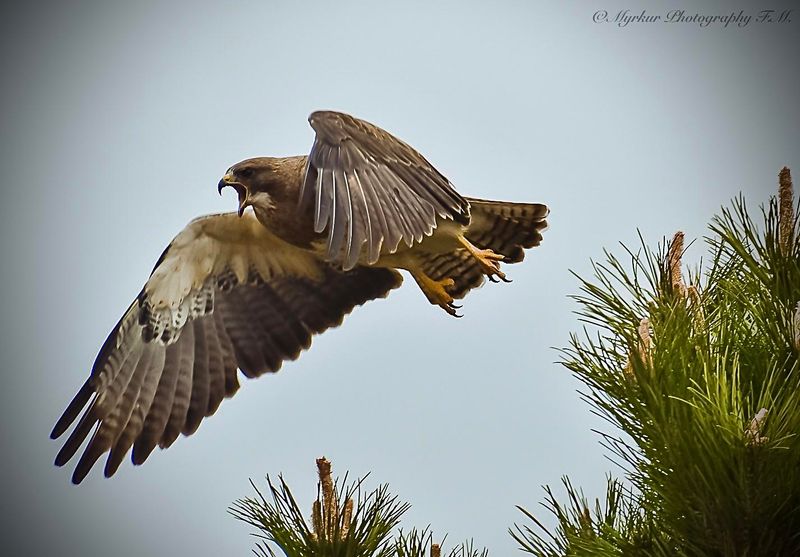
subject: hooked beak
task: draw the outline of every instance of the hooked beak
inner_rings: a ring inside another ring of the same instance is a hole
[[[220,181],[218,185],[218,191],[221,196],[223,188],[227,186],[233,187],[237,192],[239,204],[238,211],[239,218],[243,215],[244,211],[249,204],[249,197],[247,189],[243,184],[234,180],[232,174],[226,174]]]

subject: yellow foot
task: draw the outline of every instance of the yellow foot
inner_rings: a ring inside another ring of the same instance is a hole
[[[505,282],[511,282],[500,269],[499,262],[504,260],[505,256],[496,253],[490,249],[480,249],[471,244],[467,239],[462,236],[459,239],[461,243],[478,262],[484,274],[493,282],[498,282],[498,278]]]
[[[454,304],[454,300],[446,289],[454,286],[455,282],[452,278],[440,280],[433,280],[425,274],[420,271],[415,271],[412,275],[423,292],[431,303],[440,307],[446,311],[449,315],[460,318],[462,315],[457,314],[456,310],[462,307]]]

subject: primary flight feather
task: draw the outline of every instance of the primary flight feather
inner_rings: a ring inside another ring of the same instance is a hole
[[[59,467],[69,462],[89,437],[71,479],[80,484],[98,459],[108,452],[104,474],[111,477],[130,450],[134,464],[142,464],[156,447],[168,448],[181,434],[189,435],[239,388],[238,369],[248,378],[277,371],[285,360],[293,360],[310,345],[312,336],[339,324],[355,306],[386,295],[403,281],[397,269],[408,270],[430,302],[457,317],[455,301],[486,280],[507,280],[499,264],[521,262],[524,249],[540,245],[548,211],[546,205],[482,200],[464,197],[416,150],[375,125],[342,113],[320,110],[308,118],[317,135],[308,156],[248,159],[229,168],[217,187],[234,187],[240,203],[237,212],[205,216],[190,222],[166,248],[142,290],[104,342],[89,376],[56,424],[50,437],[60,437],[78,420],[54,461]]]

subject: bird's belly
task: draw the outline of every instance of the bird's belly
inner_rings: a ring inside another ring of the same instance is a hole
[[[434,230],[432,235],[424,238],[421,243],[415,244],[409,249],[422,251],[435,254],[448,253],[461,247],[459,239],[467,228],[463,225],[448,219],[441,219]]]
[[[448,219],[441,219],[431,235],[423,238],[421,242],[408,246],[402,240],[396,250],[392,251],[388,247],[384,247],[378,260],[370,265],[366,260],[361,263],[372,266],[410,269],[417,266],[415,255],[419,253],[436,254],[449,253],[462,247],[459,238],[467,227]]]
[[[440,219],[431,235],[423,237],[422,242],[415,242],[409,247],[402,239],[397,247],[383,244],[378,260],[370,263],[365,245],[358,261],[359,265],[375,267],[398,268],[410,269],[417,266],[416,254],[420,253],[435,254],[449,253],[463,247],[458,238],[466,231],[466,226],[449,219]],[[327,257],[328,241],[325,234],[321,234],[304,246],[297,246],[311,252],[323,259]]]

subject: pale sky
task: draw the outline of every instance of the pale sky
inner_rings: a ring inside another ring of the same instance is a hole
[[[800,176],[800,107],[797,102],[798,11],[791,22],[702,27],[696,23],[593,23],[596,11],[662,14],[680,8],[706,15],[727,15],[734,3],[657,2],[221,2],[79,2],[6,8],[1,19],[3,92],[2,293],[2,417],[4,547],[29,555],[245,555],[253,545],[248,528],[226,514],[233,500],[252,493],[247,480],[282,473],[308,511],[315,492],[314,458],[325,454],[339,473],[371,474],[366,486],[385,484],[413,507],[401,521],[405,528],[430,526],[453,543],[470,537],[496,556],[516,553],[507,529],[522,518],[515,504],[540,513],[544,484],[556,485],[565,473],[592,498],[604,494],[606,472],[618,474],[591,428],[610,430],[578,396],[579,383],[556,362],[572,331],[580,330],[570,298],[579,286],[570,269],[584,276],[605,247],[619,252],[618,241],[635,244],[637,227],[651,245],[681,229],[688,239],[701,239],[711,216],[741,190],[754,208],[776,190],[777,172],[786,164]],[[139,290],[160,252],[187,222],[198,215],[236,209],[233,193],[218,197],[215,184],[230,165],[249,156],[306,154],[314,138],[306,116],[320,108],[342,110],[374,122],[415,146],[467,196],[547,203],[552,210],[543,244],[507,272],[513,284],[489,284],[467,296],[460,321],[429,305],[411,279],[387,299],[358,308],[341,327],[316,338],[311,350],[273,376],[250,381],[192,436],[154,453],[142,468],[126,463],[107,481],[99,464],[81,487],[69,484],[70,470],[51,465],[61,443],[47,439],[53,424],[86,377],[102,341]],[[699,240],[684,261],[696,262],[705,249]],[[750,2],[739,2],[745,14],[758,15]]]

